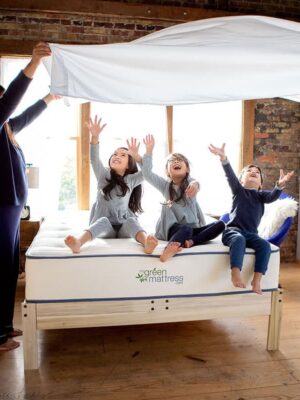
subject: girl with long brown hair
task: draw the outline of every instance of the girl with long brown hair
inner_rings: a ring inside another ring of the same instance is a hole
[[[153,235],[147,235],[139,223],[137,217],[142,211],[141,203],[143,174],[138,169],[135,161],[131,154],[137,151],[137,145],[136,140],[132,138],[130,142],[127,141],[128,148],[125,147],[117,148],[110,158],[108,168],[104,167],[99,157],[99,137],[106,124],[101,125],[101,120],[96,115],[93,121],[91,118],[88,124],[91,136],[91,142],[90,146],[92,167],[97,180],[98,186],[97,198],[91,210],[89,227],[78,237],[69,234],[65,239],[65,244],[71,249],[73,253],[79,253],[82,245],[87,242],[97,237],[102,238],[134,238],[143,245],[145,253],[151,254],[159,242]]]

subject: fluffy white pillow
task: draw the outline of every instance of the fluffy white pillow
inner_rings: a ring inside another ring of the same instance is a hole
[[[274,235],[288,217],[293,217],[297,214],[298,204],[294,199],[290,198],[286,198],[284,199],[279,199],[272,203],[265,205],[265,212],[261,220],[258,230],[259,235],[264,238],[267,239]]]

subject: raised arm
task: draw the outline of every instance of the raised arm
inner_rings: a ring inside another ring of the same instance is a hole
[[[9,120],[8,123],[13,133],[16,134],[24,128],[31,123],[46,109],[48,104],[49,104],[54,100],[60,99],[62,97],[48,94],[41,100],[39,100],[31,106],[26,109],[22,114]]]
[[[31,60],[24,70],[20,72],[18,76],[13,80],[5,92],[0,100],[0,127],[7,120],[14,111],[21,100],[29,85],[30,84],[36,70],[40,64],[42,59],[47,56],[51,55],[51,51],[49,45],[45,43],[39,43],[34,47]]]
[[[274,188],[271,192],[263,191],[262,195],[265,203],[270,203],[278,199],[287,182],[291,179],[294,174],[294,171],[289,172],[285,174],[284,173],[282,169],[280,169],[280,175],[278,180]]]
[[[90,154],[91,164],[95,175],[98,182],[103,181],[103,185],[105,182],[105,178],[108,177],[108,171],[103,165],[100,159],[99,154],[99,139],[100,135],[104,128],[105,128],[106,124],[101,125],[102,119],[95,115],[94,119],[90,118],[87,124],[90,134]]]
[[[285,186],[287,182],[289,182],[293,175],[294,175],[294,171],[289,172],[285,174],[284,173],[282,169],[280,169],[280,175],[278,181],[277,180],[277,185],[280,189],[284,189]]]
[[[138,142],[136,138],[131,137],[131,138],[126,140],[127,144],[128,152],[129,156],[130,154],[136,162],[139,163],[142,161],[142,158],[139,152],[140,143]]]
[[[212,154],[219,156],[221,162],[226,176],[230,187],[233,194],[237,192],[240,189],[241,185],[229,162],[225,153],[225,144],[224,142],[221,148],[217,147],[211,144],[210,143],[209,149]]]
[[[140,143],[138,142],[136,138],[131,137],[131,138],[126,141],[127,142],[128,154],[140,165],[141,161],[142,163],[142,158],[139,152]],[[142,183],[143,179],[143,175],[141,171],[131,174],[127,174],[126,179],[128,183],[132,189]]]
[[[153,135],[147,135],[144,139],[143,141],[145,145],[146,149],[146,153],[143,158],[142,161],[141,168],[144,178],[164,195],[165,195],[166,188],[169,182],[165,179],[152,172],[152,154],[155,143],[155,141]]]

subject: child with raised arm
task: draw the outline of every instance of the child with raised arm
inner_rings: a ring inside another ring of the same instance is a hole
[[[80,237],[70,235],[65,238],[65,244],[71,249],[73,253],[79,253],[82,245],[87,242],[95,238],[134,238],[143,245],[145,253],[151,254],[159,242],[153,235],[147,235],[140,225],[136,214],[142,212],[141,203],[142,190],[141,185],[143,178],[141,171],[138,171],[136,163],[130,152],[137,152],[137,145],[135,139],[131,139],[131,142],[127,141],[128,149],[124,147],[117,148],[109,160],[109,168],[105,168],[99,158],[99,137],[106,124],[101,125],[101,120],[96,115],[93,121],[91,118],[88,125],[91,136],[90,148],[91,156],[91,164],[97,180],[98,187],[97,198],[92,208],[90,216],[90,226],[84,231]]]
[[[147,135],[144,141],[146,148],[146,153],[143,158],[141,168],[145,179],[157,189],[161,192],[165,199],[165,203],[162,206],[161,215],[156,227],[156,238],[169,242],[160,256],[160,260],[164,262],[171,258],[184,247],[188,248],[193,246],[202,244],[217,237],[225,229],[225,224],[221,221],[219,221],[206,225],[203,214],[196,199],[196,195],[199,189],[199,184],[190,177],[190,168],[189,163],[186,157],[179,153],[170,154],[166,166],[167,179],[159,176],[152,172],[152,153],[155,143],[154,139],[152,135]]]
[[[254,275],[251,283],[253,292],[262,295],[261,284],[262,275],[266,273],[271,252],[270,243],[259,236],[257,229],[264,211],[264,204],[273,202],[278,199],[285,184],[293,176],[293,171],[285,174],[280,169],[280,176],[274,188],[271,192],[262,190],[262,185],[263,181],[261,169],[253,163],[242,169],[239,179],[235,174],[225,154],[225,144],[220,148],[210,145],[209,150],[214,154],[219,156],[233,195],[233,202],[227,226],[223,233],[222,240],[224,245],[229,246],[230,250],[231,278],[233,285],[240,288],[245,288],[246,286],[241,277],[241,271],[246,247],[254,249],[256,254],[255,262]]]

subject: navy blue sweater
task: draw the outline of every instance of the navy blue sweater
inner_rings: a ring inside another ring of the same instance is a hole
[[[247,189],[242,186],[234,172],[229,162],[225,160],[222,164],[224,170],[233,195],[233,201],[232,208],[229,215],[229,221],[226,227],[236,227],[244,231],[255,233],[257,233],[257,229],[264,211],[264,203],[270,203],[278,199],[282,190],[275,186],[271,192],[267,191],[252,189]]]
[[[27,193],[26,165],[22,150],[14,145],[10,140],[5,129],[4,124],[16,108],[30,84],[31,79],[25,76],[23,72],[19,72],[21,73],[13,80],[0,100],[0,168],[1,172],[0,185],[0,206],[16,206],[25,204]],[[39,100],[20,115],[7,121],[15,135],[34,120],[47,106],[43,100]]]

